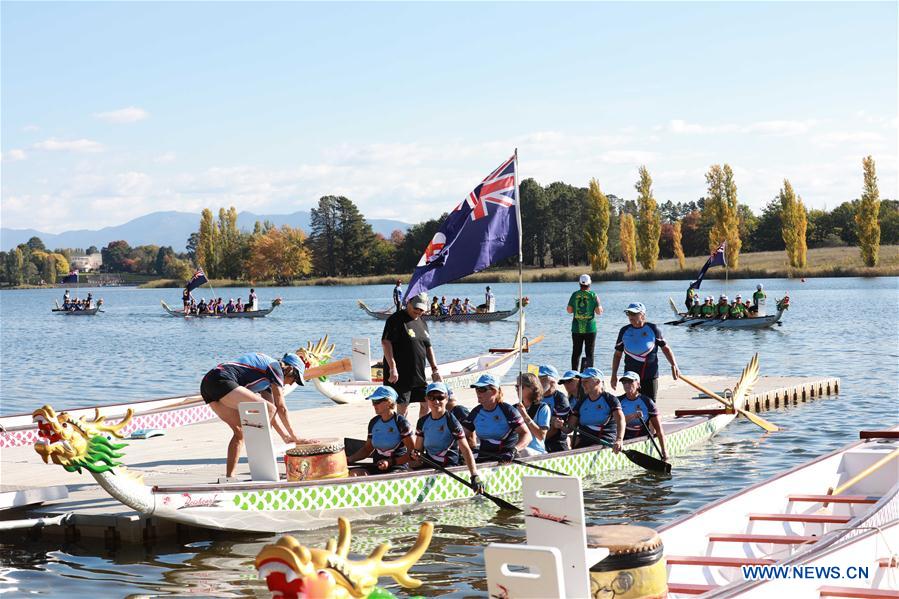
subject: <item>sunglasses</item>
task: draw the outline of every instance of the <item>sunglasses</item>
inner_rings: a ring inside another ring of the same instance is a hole
[[[373,405],[376,405],[384,402],[388,400],[385,398],[380,398],[382,399],[377,399],[371,400]]]
[[[483,387],[476,387],[475,389],[476,393],[484,393],[489,391],[493,391],[497,390],[494,387],[490,386],[487,386]]]
[[[446,396],[438,395],[429,395],[428,394],[427,399],[433,401],[444,401],[448,398]]]

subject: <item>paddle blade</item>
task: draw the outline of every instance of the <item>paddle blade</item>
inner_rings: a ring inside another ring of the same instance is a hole
[[[775,432],[781,430],[778,426],[750,412],[738,408],[738,413],[742,415],[755,424],[768,432]]]
[[[670,474],[671,470],[671,465],[661,460],[635,450],[623,450],[623,452],[628,459],[635,464],[647,470],[661,474]]]
[[[485,493],[483,493],[483,496],[494,503],[500,508],[506,510],[516,512],[522,512],[523,510],[517,506],[516,506],[501,498]]]

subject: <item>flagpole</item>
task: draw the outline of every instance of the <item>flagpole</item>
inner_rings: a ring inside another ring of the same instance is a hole
[[[515,148],[514,155],[515,166],[514,171],[515,195],[516,216],[518,235],[518,291],[519,321],[518,328],[520,336],[519,340],[519,377],[523,371],[523,338],[525,333],[524,328],[524,315],[525,307],[523,304],[523,255],[522,248],[523,244],[522,237],[522,225],[520,205],[519,183],[518,170],[518,157],[517,148]]]

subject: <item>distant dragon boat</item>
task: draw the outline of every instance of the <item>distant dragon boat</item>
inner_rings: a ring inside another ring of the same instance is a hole
[[[81,309],[71,308],[67,309],[60,306],[57,300],[56,307],[50,310],[54,313],[73,316],[93,316],[104,311],[100,309],[103,304],[103,300],[101,299],[97,301],[95,308]]]
[[[434,316],[427,312],[420,317],[423,320],[429,322],[492,322],[506,319],[516,314],[519,310],[518,300],[512,310],[488,312],[479,312],[460,314],[451,314]],[[357,300],[359,307],[369,315],[381,320],[385,320],[395,313],[395,309],[379,310],[373,310],[366,305],[362,300]]]
[[[715,328],[738,329],[760,329],[782,324],[781,319],[784,313],[789,307],[789,296],[785,297],[777,301],[777,313],[773,315],[741,318],[714,318],[694,317],[678,311],[673,300],[669,298],[670,307],[679,320],[664,323],[671,326],[684,326],[688,328]]]
[[[245,318],[261,318],[266,316],[282,303],[281,298],[275,298],[271,303],[271,307],[263,310],[252,310],[239,312],[223,313],[186,313],[182,310],[173,309],[168,306],[164,300],[161,300],[161,305],[168,314],[175,317],[188,318],[217,318],[222,319]]]

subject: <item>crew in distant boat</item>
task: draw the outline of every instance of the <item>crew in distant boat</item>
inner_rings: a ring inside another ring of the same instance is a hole
[[[764,293],[762,284],[758,284],[757,289],[753,294],[752,300],[753,304],[752,312],[754,312],[756,316],[766,316],[766,294]]]
[[[695,303],[694,302],[687,313],[689,317],[698,318],[703,317],[703,310],[705,303],[701,302],[697,299]]]
[[[433,299],[429,312],[432,317],[440,317],[440,307],[438,298],[435,296]]]
[[[626,425],[625,440],[646,434],[646,429],[651,426],[658,440],[662,460],[667,462],[667,456],[665,436],[654,401],[640,392],[640,375],[631,371],[627,371],[620,377],[625,393],[618,397],[623,412]]]
[[[717,318],[722,319],[727,319],[729,315],[730,311],[730,307],[729,298],[723,294],[719,297],[719,301],[717,307]]]
[[[714,303],[714,298],[711,296],[707,296],[701,310],[701,317],[710,319],[715,318],[717,313],[717,309]]]
[[[489,313],[496,311],[495,304],[495,296],[492,292],[490,286],[487,285],[485,293],[485,311]]]
[[[691,286],[687,291],[685,303],[688,312],[690,312],[695,305],[700,304],[700,300],[698,290],[694,287]]]
[[[63,299],[63,304],[64,306],[70,302],[70,294],[69,290],[65,290],[64,296]]]
[[[470,303],[470,299],[466,297],[463,302],[461,307],[462,309],[462,313],[465,314],[469,314],[473,312],[473,307]]]
[[[86,300],[86,309],[90,309],[92,306],[92,293],[90,292],[89,291]]]
[[[186,286],[182,295],[183,308],[185,313],[190,313],[191,304],[193,303],[193,299],[190,291]]]
[[[393,290],[393,302],[395,306],[395,312],[398,312],[402,310],[402,298],[403,294],[401,284],[401,280],[397,278],[396,284]]]
[[[479,442],[477,462],[492,461],[508,462],[517,457],[531,441],[531,434],[524,425],[522,419],[517,410],[503,401],[502,389],[494,376],[490,374],[483,374],[471,387],[475,388],[479,405],[474,408],[462,424],[465,429],[475,433]]]
[[[370,420],[365,445],[346,459],[350,465],[370,456],[372,457],[372,465],[366,468],[370,474],[382,473],[399,470],[408,470],[414,448],[411,426],[405,417],[396,412],[397,393],[392,387],[378,386],[372,394],[365,399],[371,401],[376,415]]]
[[[729,318],[734,319],[741,319],[747,317],[748,315],[745,311],[745,307],[742,301],[742,297],[739,293],[735,298],[730,308],[729,314]]]
[[[246,311],[254,311],[258,309],[257,302],[258,302],[257,297],[255,290],[251,288],[249,295],[247,304]]]

